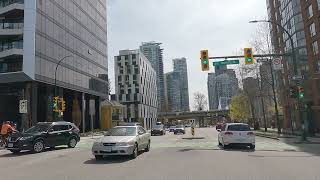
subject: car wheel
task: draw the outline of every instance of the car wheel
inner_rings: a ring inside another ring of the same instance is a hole
[[[71,138],[70,139],[68,143],[68,147],[70,148],[74,148],[77,144],[77,140],[73,137]]]
[[[39,153],[43,151],[45,147],[43,141],[42,140],[38,140],[34,143],[33,147],[33,151],[36,153]]]
[[[150,139],[148,143],[148,144],[145,150],[147,152],[151,151],[150,150],[150,146],[151,144]]]
[[[134,160],[138,155],[138,144],[135,144],[134,149],[131,156]]]
[[[174,134],[177,134],[175,131]]]
[[[250,149],[253,150],[255,149],[255,145],[250,145]]]
[[[16,154],[20,152],[22,150],[9,150],[13,153]]]
[[[103,158],[103,156],[101,155],[95,155],[95,159],[98,160],[102,160]]]

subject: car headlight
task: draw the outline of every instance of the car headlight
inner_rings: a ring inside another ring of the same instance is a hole
[[[31,139],[32,138],[34,137],[32,136],[24,136],[26,137],[22,137],[18,140],[22,140],[22,141]]]
[[[128,142],[122,142],[116,144],[119,146],[125,146],[134,145],[134,142],[132,141]]]

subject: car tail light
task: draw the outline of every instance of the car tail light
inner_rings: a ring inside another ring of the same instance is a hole
[[[254,133],[252,132],[248,132],[247,135],[252,136],[254,136]]]
[[[223,134],[228,135],[233,135],[233,133],[231,132],[226,132]]]

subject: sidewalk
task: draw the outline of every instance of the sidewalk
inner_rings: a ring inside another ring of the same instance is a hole
[[[283,134],[283,133],[279,135],[278,136],[277,131],[271,131],[266,132],[260,130],[256,131],[255,132],[256,136],[264,137],[269,138],[270,138],[278,140],[282,140],[283,142],[284,138],[286,142],[301,144],[320,144],[320,137],[317,133],[315,137],[307,137],[307,141],[302,141],[301,139],[301,135],[299,135],[299,133],[293,135],[291,134]]]

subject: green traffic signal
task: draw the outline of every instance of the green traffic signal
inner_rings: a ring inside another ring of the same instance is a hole
[[[304,93],[299,93],[299,97],[302,98],[304,97]]]
[[[203,64],[206,65],[207,64],[207,60],[205,59],[203,59]]]
[[[250,63],[252,62],[252,58],[247,58],[247,62]]]

